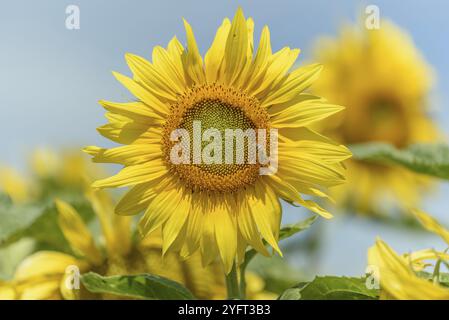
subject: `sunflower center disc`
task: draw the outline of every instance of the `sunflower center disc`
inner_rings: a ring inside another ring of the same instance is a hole
[[[170,166],[187,186],[194,190],[226,192],[233,192],[244,186],[254,184],[259,174],[260,165],[256,162],[251,162],[249,155],[251,141],[246,134],[248,128],[256,134],[257,140],[257,129],[268,127],[268,116],[265,110],[261,109],[257,100],[234,90],[217,85],[206,85],[202,87],[196,88],[179,99],[178,103],[172,106],[172,115],[165,127],[165,154],[167,159],[175,142],[166,140],[174,129],[182,129],[187,132],[190,140],[188,144],[189,152],[189,163],[172,164],[168,161]],[[206,156],[214,161],[210,162],[204,161]],[[237,135],[242,134],[241,139],[238,143]]]
[[[240,129],[244,131],[248,129],[254,129],[254,124],[245,115],[242,110],[217,100],[205,100],[198,103],[186,112],[184,119],[180,127],[187,130],[189,133],[190,137],[194,137],[194,129],[193,131],[194,121],[201,124],[200,140],[206,130],[211,129],[215,129],[220,133],[221,141],[221,163],[202,164],[193,164],[203,171],[214,175],[225,176],[231,175],[251,165],[247,163],[247,157],[248,143],[245,139],[244,146],[244,150],[236,150],[237,147],[234,138],[233,140],[232,155],[233,163],[225,163],[225,154],[226,150],[225,133],[227,129],[233,130]],[[245,163],[241,164],[236,164],[236,152],[243,152]],[[201,151],[211,142],[201,140]],[[193,163],[193,145],[191,145],[191,163]]]

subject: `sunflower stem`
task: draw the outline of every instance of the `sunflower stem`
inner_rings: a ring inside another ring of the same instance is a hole
[[[242,297],[240,292],[240,288],[238,279],[238,275],[236,265],[234,264],[229,274],[225,275],[226,285],[227,287],[228,299],[232,300],[235,299],[241,299]]]

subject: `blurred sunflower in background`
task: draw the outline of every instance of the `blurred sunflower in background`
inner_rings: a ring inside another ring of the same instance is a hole
[[[445,300],[449,299],[449,288],[447,288],[447,279],[443,279],[446,284],[440,283],[442,273],[439,269],[443,266],[449,267],[449,256],[446,252],[447,250],[443,252],[432,249],[426,249],[402,255],[398,255],[392,248],[382,240],[378,239],[373,247],[369,249],[368,256],[368,261],[369,265],[376,268],[374,274],[380,283],[380,299],[387,299],[418,300]],[[449,231],[442,226],[438,221],[422,211],[417,210],[414,212],[416,217],[427,230],[440,236],[447,245],[449,245]],[[430,272],[425,271],[430,267],[435,268]]]
[[[184,20],[187,37],[187,49],[174,37],[166,49],[157,46],[153,51],[152,63],[139,56],[127,54],[126,60],[133,74],[133,79],[114,72],[115,77],[138,99],[134,102],[121,103],[102,101],[109,123],[97,129],[104,136],[125,146],[108,149],[93,146],[85,149],[96,162],[123,164],[124,168],[116,176],[94,182],[93,187],[98,188],[135,186],[117,203],[116,214],[131,215],[145,211],[139,225],[141,235],[147,235],[162,227],[163,251],[179,251],[184,258],[200,251],[205,266],[220,257],[226,273],[231,271],[235,261],[242,262],[248,244],[265,255],[269,255],[262,238],[281,255],[278,240],[281,217],[280,199],[299,204],[326,218],[331,218],[330,214],[311,200],[304,200],[303,195],[326,196],[326,189],[344,182],[344,169],[341,162],[351,156],[348,149],[327,139],[311,130],[306,126],[342,110],[342,107],[302,92],[319,76],[321,65],[312,65],[289,72],[300,51],[286,47],[275,53],[271,49],[269,28],[263,28],[258,49],[254,50],[253,36],[254,24],[252,18],[246,19],[239,8],[232,22],[225,18],[203,60],[200,54],[191,26]],[[279,129],[278,172],[271,175],[259,175],[260,164],[195,164],[190,154],[189,164],[174,165],[169,159],[174,142],[169,139],[173,130],[181,128],[192,134],[193,121],[201,121],[203,130],[216,127],[223,135],[225,129]]]
[[[84,187],[85,176],[99,178],[106,174],[98,167],[94,167],[86,158],[86,157],[75,148],[58,151],[47,148],[38,148],[33,152],[29,158],[27,170],[23,173],[12,167],[4,165],[0,166],[0,191],[9,197],[12,202],[16,204],[20,204],[40,201],[51,195],[77,192],[81,193]],[[51,197],[50,201],[54,201]]]
[[[433,73],[407,34],[389,21],[382,21],[380,29],[369,30],[361,27],[346,26],[337,39],[322,39],[317,43],[314,59],[325,65],[320,79],[313,85],[313,92],[322,95],[335,102],[346,106],[346,110],[330,120],[320,123],[320,130],[346,145],[374,142],[384,142],[401,149],[415,143],[439,141],[438,130],[428,114],[429,96],[432,85]],[[377,164],[352,159],[348,163],[348,182],[345,186],[336,188],[334,194],[338,204],[360,213],[369,214],[379,214],[384,212],[385,207],[395,208],[401,210],[405,206],[418,207],[424,191],[429,188],[430,179],[397,166]]]

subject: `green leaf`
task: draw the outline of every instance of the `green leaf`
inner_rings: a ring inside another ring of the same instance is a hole
[[[360,144],[349,146],[354,159],[384,164],[394,164],[402,166],[414,172],[428,175],[444,179],[449,179],[449,146],[444,144],[414,144],[405,149],[400,150],[389,144],[383,143],[369,143],[365,144]]]
[[[298,288],[290,288],[286,290],[285,290],[279,298],[279,300],[301,300],[301,290]]]
[[[266,257],[261,255],[257,255],[248,267],[248,270],[256,274],[264,280],[265,284],[265,290],[275,293],[280,294],[300,281],[305,278],[303,273],[294,268],[287,263],[286,259],[279,257],[280,256]]]
[[[4,201],[0,201],[0,247],[6,246],[25,237],[35,239],[37,243],[37,248],[41,250],[56,250],[68,253],[72,253],[69,245],[58,225],[57,218],[57,212],[54,204],[53,199],[46,199],[38,203],[22,204],[14,204]],[[62,198],[71,203],[82,217],[84,221],[89,221],[94,215],[90,204],[82,197],[71,194],[67,194]]]
[[[438,277],[438,283],[443,286],[445,287],[449,287],[449,273],[439,272]],[[417,276],[420,276],[418,277],[431,281],[435,280],[434,279],[434,275],[431,273],[423,271],[418,271],[420,272],[416,272]]]
[[[299,284],[295,287],[287,290],[281,295],[279,299],[284,300],[362,300],[371,300],[378,299],[379,293],[377,289],[368,289],[365,283],[365,278],[335,277],[337,276],[325,276],[323,277],[315,277],[314,281]]]
[[[24,238],[10,245],[0,249],[0,282],[3,280],[8,280],[12,278],[18,265],[22,261],[34,251],[34,241],[29,238]]]
[[[0,203],[0,246],[4,246],[16,241],[21,238],[22,233],[30,227],[38,217],[42,214],[44,210],[44,206],[32,205],[14,205],[6,203]]]
[[[37,241],[40,250],[45,249],[57,250],[73,254],[69,244],[63,234],[59,226],[58,219],[58,214],[55,206],[53,200],[52,200],[41,214],[28,229],[23,232],[23,236],[31,237]],[[90,204],[83,198],[73,197],[65,197],[64,200],[68,201],[77,211],[83,220],[87,223],[92,220],[94,214]]]
[[[176,300],[191,300],[195,299],[192,293],[186,288],[180,284],[172,280],[155,275],[148,274],[130,275],[122,275],[106,277],[100,275],[92,272],[82,275],[82,281],[87,290],[94,293],[110,294],[140,299]]]
[[[290,237],[297,233],[307,229],[314,223],[318,216],[316,215],[315,215],[303,221],[294,224],[286,225],[280,229],[279,237],[279,241]]]

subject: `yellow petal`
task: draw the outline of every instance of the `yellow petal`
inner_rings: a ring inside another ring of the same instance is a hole
[[[113,74],[120,83],[124,86],[137,98],[141,101],[150,107],[161,113],[165,114],[169,114],[169,107],[160,101],[154,94],[132,79],[113,71]]]
[[[153,160],[157,158],[162,158],[162,151],[160,145],[142,144],[135,144],[131,145],[127,145],[109,149],[101,148],[94,146],[90,146],[83,149],[83,151],[93,156],[92,160],[93,162],[108,163],[116,163],[121,164],[128,166],[140,164]]]
[[[281,113],[286,109],[291,106],[295,105],[299,103],[304,103],[307,101],[312,101],[316,102],[320,101],[324,103],[328,100],[321,97],[317,96],[307,93],[302,92],[302,93],[297,94],[291,99],[287,101],[282,103],[278,103],[274,105],[267,106],[267,110],[271,117]]]
[[[288,158],[288,153],[297,153],[298,156],[305,155],[309,155],[330,163],[337,163],[345,160],[353,156],[349,149],[342,145],[337,145],[319,141],[307,140],[301,140],[303,141],[287,142],[279,142],[279,154],[285,154]]]
[[[230,30],[226,42],[223,74],[226,80],[226,84],[231,85],[233,84],[241,72],[245,67],[247,62],[248,42],[248,33],[246,21],[241,8],[239,8],[236,13],[232,22]]]
[[[183,69],[178,67],[179,66],[172,58],[169,52],[160,46],[156,46],[153,50],[153,55],[152,55],[154,67],[159,73],[163,75],[164,79],[171,85],[178,94],[182,94],[186,88],[186,82]]]
[[[60,290],[60,283],[59,279],[49,279],[49,280],[31,284],[22,288],[20,294],[20,300],[57,300],[61,299]]]
[[[117,205],[115,209],[115,213],[119,215],[134,215],[146,209],[150,201],[158,194],[159,190],[164,190],[162,189],[168,190],[168,186],[170,180],[163,176],[163,177],[154,180],[149,182],[140,184],[135,186],[129,191],[124,195]]]
[[[344,107],[337,105],[330,104],[319,101],[305,101],[292,106],[286,109],[282,112],[272,118],[272,123],[274,127],[281,128],[292,128],[301,127],[309,125],[314,122],[321,120],[341,111],[345,108]]]
[[[217,244],[215,234],[215,226],[214,215],[208,210],[205,210],[203,217],[202,231],[201,233],[200,246],[202,262],[202,266],[206,266],[215,261],[219,254],[219,250]],[[212,207],[210,210],[213,210]]]
[[[87,187],[86,196],[89,200],[96,214],[99,219],[101,228],[105,239],[106,247],[109,256],[119,255],[124,256],[128,253],[131,247],[131,229],[130,224],[132,220],[128,217],[122,217],[114,214],[114,204],[110,195],[102,190]]]
[[[183,56],[183,63],[187,74],[190,78],[193,84],[200,84],[204,83],[205,79],[205,75],[203,67],[203,63],[202,58],[199,52],[197,45],[192,28],[185,19],[183,19],[186,32],[187,44],[187,52],[184,51]]]
[[[90,232],[82,219],[73,207],[64,201],[56,199],[55,201],[58,212],[58,222],[62,232],[73,250],[86,258],[95,265],[98,265],[102,263],[102,256],[100,252],[97,248],[91,233]]]
[[[301,155],[290,152],[288,155],[280,154],[281,163],[278,170],[278,174],[289,177],[289,179],[306,183],[312,183],[320,186],[331,187],[344,183],[345,181],[344,169],[340,163],[328,163],[316,158],[311,157],[303,154]]]
[[[449,231],[445,228],[435,219],[426,213],[420,210],[415,209],[413,212],[416,217],[427,230],[431,232],[435,233],[441,237],[448,245],[449,243]]]
[[[262,103],[262,107],[267,107],[271,105],[282,103],[292,100],[293,98],[306,89],[318,78],[320,73],[322,69],[322,65],[317,64],[312,65],[296,69],[296,70],[289,74],[284,83],[278,88],[271,91],[265,98]]]
[[[176,209],[178,205],[182,198],[182,193],[175,189],[170,189],[168,190],[161,190],[158,195],[152,199],[139,223],[139,231],[143,236],[147,236],[160,227],[168,220]]]
[[[125,56],[128,65],[133,74],[136,81],[145,88],[155,94],[161,97],[174,101],[176,101],[176,94],[179,93],[174,90],[174,85],[172,80],[168,79],[155,68],[150,62],[143,58],[139,56],[128,53]]]
[[[129,118],[125,117],[121,115],[111,113],[107,113],[106,116],[111,123],[98,127],[97,130],[101,135],[109,139],[118,143],[125,144],[131,144],[148,131],[148,124],[144,124],[139,122],[133,121]]]
[[[327,219],[334,217],[328,211],[322,208],[314,202],[310,200],[305,200],[300,196],[299,192],[291,183],[287,182],[287,179],[278,174],[264,177],[264,180],[275,190],[281,195],[281,197],[289,202],[298,204]]]
[[[15,300],[17,297],[16,291],[13,285],[13,284],[7,282],[1,281],[0,282],[0,300]]]
[[[413,263],[419,262],[419,263],[425,260],[439,260],[437,259],[445,260],[449,260],[449,254],[442,252],[438,252],[433,249],[422,249],[424,250],[415,251],[405,255],[408,260]]]
[[[248,61],[251,61],[253,55],[254,49],[254,20],[250,17],[249,17],[246,22],[247,23],[248,37],[248,46],[247,55]]]
[[[160,159],[157,159],[141,164],[129,166],[124,168],[117,174],[111,177],[100,180],[95,181],[92,185],[93,189],[94,188],[123,187],[147,182],[154,180],[166,174],[167,173],[167,169]]]
[[[413,270],[410,269],[409,265],[405,259],[401,257],[383,241],[379,239],[373,247],[368,251],[368,260],[370,265],[378,268],[378,277],[380,281],[382,291],[387,292],[382,296],[392,297],[396,299],[414,300],[421,299],[449,299],[449,290],[426,280],[418,277]]]
[[[161,124],[165,114],[159,114],[160,110],[153,109],[142,102],[138,101],[124,103],[120,103],[108,101],[100,100],[99,103],[108,111],[116,113],[122,115],[131,119],[135,121],[139,121],[148,123],[153,124]]]
[[[80,270],[84,270],[85,265],[74,257],[63,253],[50,251],[40,251],[29,256],[22,261],[16,269],[14,276],[14,281],[24,281],[36,278],[44,278],[50,276],[64,274],[67,267],[73,265],[78,266]]]
[[[191,198],[190,194],[186,192],[178,203],[176,208],[171,214],[171,215],[164,225],[163,228],[163,253],[164,255],[175,240],[179,235],[181,230],[184,226],[189,215],[191,208]]]
[[[255,187],[251,190],[247,196],[248,204],[251,210],[252,216],[262,236],[270,245],[274,249],[282,256],[282,253],[278,245],[278,234],[280,226],[281,210],[279,202],[277,200],[273,201],[272,189],[263,185],[261,182],[256,183]]]
[[[247,79],[245,79],[246,86],[243,88],[248,89],[253,88],[254,85],[260,82],[261,78],[264,76],[266,69],[269,64],[272,53],[270,39],[270,34],[269,30],[267,26],[265,26],[262,31],[258,49],[254,61],[253,61],[249,70],[247,73]]]
[[[231,25],[230,19],[224,18],[222,25],[218,29],[215,36],[214,40],[211,46],[207,52],[205,56],[205,69],[207,82],[211,83],[215,82],[219,80],[219,70],[222,64],[224,57],[224,53],[226,44],[226,40],[228,36]]]
[[[182,56],[184,51],[184,48],[175,35],[169,43],[167,47],[167,51],[173,64],[177,71],[176,73],[179,74],[180,79],[182,83],[186,85],[186,77],[184,68],[182,60]]]
[[[192,206],[191,211],[189,215],[189,219],[187,220],[186,233],[186,241],[183,253],[184,258],[192,254],[198,249],[200,242],[203,220],[203,211],[205,203],[204,197],[196,193],[192,194]]]
[[[304,140],[317,141],[332,144],[336,144],[336,143],[322,135],[308,128],[304,127],[297,128],[283,128],[279,129],[279,141],[299,141]]]
[[[235,223],[235,219],[224,204],[216,204],[214,212],[211,213],[215,226],[215,236],[220,256],[223,262],[226,275],[230,272],[234,264],[235,259],[237,251],[237,232]]]
[[[265,246],[262,242],[260,236],[257,226],[251,214],[251,209],[243,198],[241,198],[242,204],[239,212],[238,221],[238,226],[241,234],[246,242],[248,243],[255,249],[263,255],[268,256],[269,254]]]
[[[285,75],[292,66],[296,60],[301,50],[297,49],[283,48],[278,52],[271,56],[270,61],[262,78],[259,83],[254,83],[253,87],[250,90],[251,93],[257,97],[262,100],[265,96],[265,91],[274,86],[284,79]]]
[[[252,18],[248,18],[246,21],[248,34],[248,42],[246,58],[246,62],[236,81],[234,82],[234,86],[240,88],[244,88],[246,84],[248,76],[248,74],[253,66],[252,62],[253,58],[254,46],[254,22]]]

